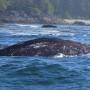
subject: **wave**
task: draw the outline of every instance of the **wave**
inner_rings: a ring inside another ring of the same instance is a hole
[[[33,24],[15,24],[16,26],[25,27],[37,28],[41,27],[41,25]]]
[[[66,55],[62,53],[60,53],[54,56],[54,58],[55,58],[59,59],[58,58],[71,57],[90,57],[90,53],[83,55],[85,54],[81,55]]]
[[[61,53],[58,54],[53,57],[56,58],[61,58],[65,57],[65,55]]]

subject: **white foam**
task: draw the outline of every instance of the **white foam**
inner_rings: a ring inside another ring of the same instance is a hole
[[[35,28],[41,27],[38,25],[30,25],[30,27]]]
[[[16,24],[14,25],[21,26],[31,26],[28,24]]]
[[[54,58],[58,58],[69,57],[77,57],[79,55],[67,55],[60,53],[56,55],[55,54]]]
[[[30,24],[14,24],[21,27],[27,27],[36,28],[40,27],[40,25]]]
[[[89,58],[90,58],[90,53],[87,54],[82,56],[85,56]]]
[[[25,35],[25,33],[23,32],[15,32],[17,33],[13,33],[13,35]],[[27,34],[26,33],[26,35],[27,35]]]
[[[56,55],[55,54],[54,58],[63,58],[65,55],[61,53],[60,53]]]

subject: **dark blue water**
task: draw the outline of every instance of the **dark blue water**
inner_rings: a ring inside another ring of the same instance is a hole
[[[13,57],[1,56],[0,59],[0,90],[90,90],[90,54],[88,54],[88,55],[68,57],[64,56],[64,57],[59,56],[50,58],[48,57],[37,57],[39,56],[31,57],[21,57],[23,56],[17,57]],[[41,25],[30,25],[12,24],[6,24],[4,25],[0,25],[0,48],[3,48],[7,46],[12,45],[19,42],[28,40],[44,36],[47,37],[54,36],[52,37],[57,37],[59,38],[72,40],[88,44],[90,44],[90,26],[81,26],[63,25],[57,25],[58,28],[50,28],[44,29],[46,28],[41,28]]]

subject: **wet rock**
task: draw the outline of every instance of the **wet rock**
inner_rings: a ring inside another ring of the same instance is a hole
[[[72,24],[79,25],[86,25],[86,23],[84,22],[78,21],[76,21]]]
[[[57,28],[57,26],[49,24],[45,24],[47,25],[42,25],[42,28]]]

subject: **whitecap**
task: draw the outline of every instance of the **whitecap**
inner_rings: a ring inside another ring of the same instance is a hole
[[[82,55],[87,57],[90,58],[90,53],[84,55]]]
[[[41,26],[37,25],[30,25],[31,28],[39,28]]]
[[[58,54],[53,57],[56,58],[61,58],[65,57],[65,55],[61,53]]]
[[[16,24],[14,25],[21,26],[30,26],[30,24]]]

